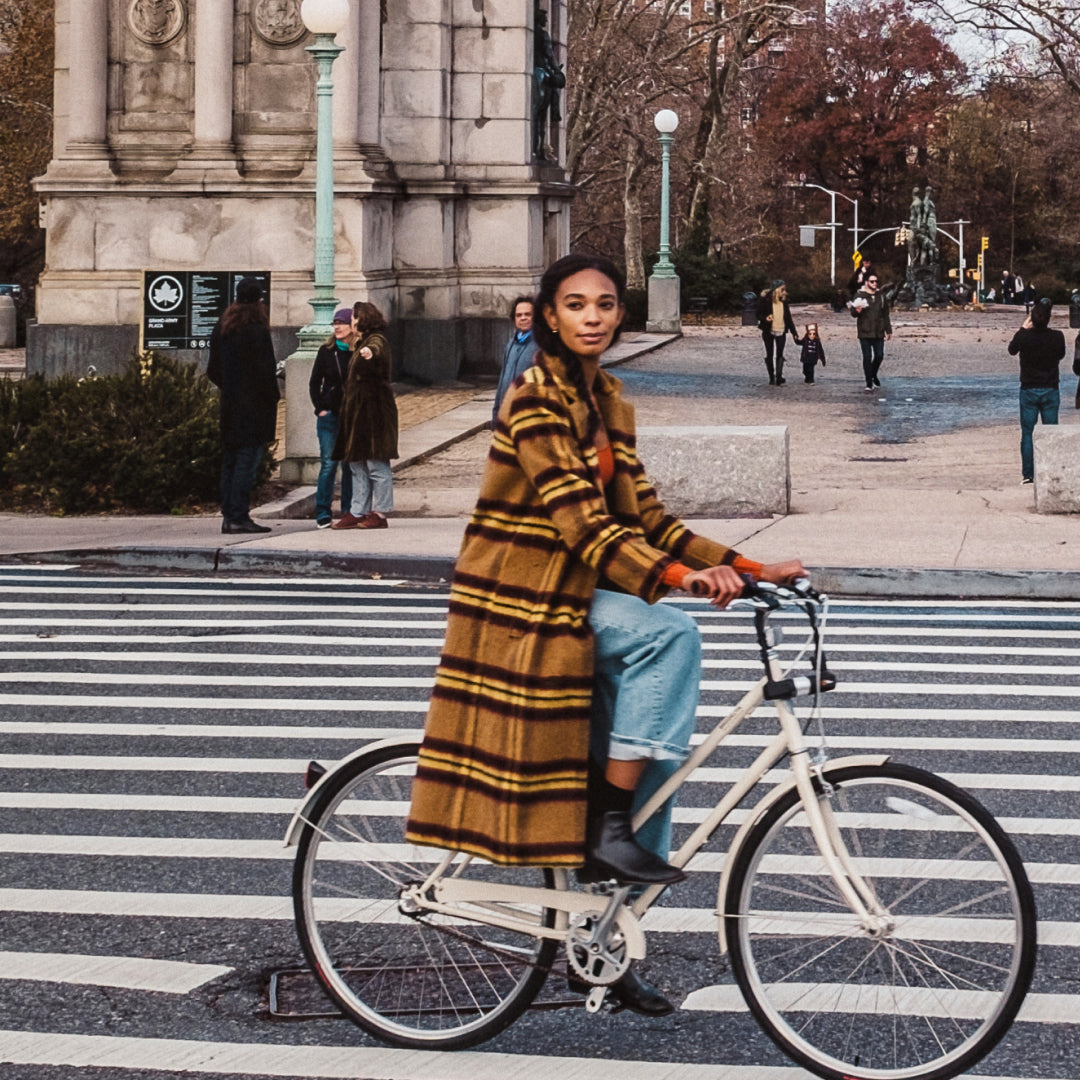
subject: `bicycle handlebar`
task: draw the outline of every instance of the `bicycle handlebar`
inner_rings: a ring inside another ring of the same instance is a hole
[[[779,585],[770,582],[755,580],[750,574],[743,574],[744,588],[740,599],[763,601],[772,607],[780,603],[808,600],[819,602],[824,598],[812,587],[809,577],[800,577],[788,583]]]

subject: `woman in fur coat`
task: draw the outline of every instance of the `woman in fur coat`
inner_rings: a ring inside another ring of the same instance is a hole
[[[387,527],[387,513],[393,510],[393,486],[390,460],[398,456],[398,414],[391,384],[392,361],[390,347],[385,334],[386,320],[374,304],[358,301],[353,307],[353,323],[356,339],[347,374],[338,434],[333,458],[348,463],[352,475],[353,493],[350,511],[332,525],[334,529],[374,529]]]

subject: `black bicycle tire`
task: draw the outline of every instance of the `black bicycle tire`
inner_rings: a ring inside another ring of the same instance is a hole
[[[1033,976],[1037,949],[1037,916],[1032,888],[1016,847],[991,813],[966,791],[928,771],[894,762],[843,767],[828,772],[827,781],[838,784],[857,779],[889,777],[924,786],[956,803],[974,817],[1000,851],[1016,889],[1021,925],[1020,956],[1015,977],[1000,1013],[979,1039],[956,1059],[943,1065],[930,1064],[926,1071],[915,1074],[921,1080],[948,1080],[970,1069],[996,1046],[1014,1021],[1028,991]],[[869,1072],[860,1073],[858,1066],[845,1065],[843,1069],[833,1069],[805,1053],[779,1030],[756,996],[743,953],[740,931],[740,906],[747,874],[754,861],[756,852],[778,820],[790,811],[800,797],[794,788],[778,799],[753,826],[735,859],[722,906],[726,938],[733,975],[752,1014],[772,1041],[791,1059],[825,1080],[858,1080]]]
[[[347,1018],[384,1043],[401,1048],[433,1050],[464,1049],[486,1041],[503,1031],[527,1010],[543,986],[555,957],[558,943],[549,939],[540,942],[532,972],[520,983],[509,998],[485,1021],[463,1032],[412,1038],[383,1027],[362,1013],[356,1011],[347,997],[339,993],[333,983],[324,978],[309,924],[306,897],[308,855],[325,813],[335,801],[340,790],[365,772],[391,761],[416,758],[421,744],[417,742],[375,748],[370,753],[356,757],[326,781],[310,809],[299,838],[293,872],[292,889],[295,923],[300,944],[306,960],[325,991]],[[545,925],[554,925],[555,913],[554,909],[542,909]],[[551,870],[544,868],[545,886],[554,887],[555,879]]]

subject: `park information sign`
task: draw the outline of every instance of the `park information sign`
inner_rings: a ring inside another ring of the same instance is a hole
[[[263,286],[267,306],[270,302],[270,271],[250,272],[144,271],[142,348],[159,350],[180,349],[206,349],[214,326],[227,306],[234,300],[237,285],[243,278],[254,278]]]

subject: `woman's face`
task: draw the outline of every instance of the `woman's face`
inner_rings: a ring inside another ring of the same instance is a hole
[[[354,333],[353,327],[351,323],[337,322],[333,322],[333,332],[336,339],[344,341],[348,341],[353,337]]]
[[[777,301],[782,302],[787,299],[787,294],[786,287],[783,286],[776,290],[775,297]]]
[[[563,280],[557,289],[554,306],[545,306],[543,314],[549,325],[569,350],[582,357],[598,357],[607,349],[625,314],[625,308],[619,304],[615,284],[605,275],[595,269],[585,269]]]

